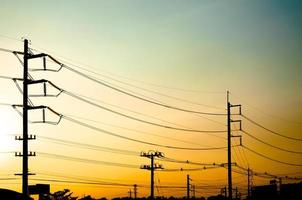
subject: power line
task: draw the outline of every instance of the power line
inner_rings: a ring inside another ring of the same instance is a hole
[[[43,79],[41,81],[49,83],[52,86],[58,90],[59,90],[59,93],[55,95],[53,95],[51,96],[57,97],[62,93],[64,93],[74,98],[77,98],[78,100],[85,101],[85,103],[88,103],[92,105],[116,114],[121,115],[124,117],[128,116],[128,115],[118,112],[100,105],[93,102],[89,101],[86,99],[85,98],[91,99],[95,101],[100,101],[89,97],[78,94],[73,93],[65,90],[57,86],[51,82]],[[114,105],[103,102],[101,102],[124,110],[125,110],[138,114],[156,119],[162,121],[172,124],[184,127],[185,126],[180,125],[164,120],[151,116],[141,113],[124,108]],[[159,124],[151,122],[145,120],[141,120],[139,119],[140,122],[147,123],[153,125],[162,127],[164,126],[164,128],[171,128],[176,129],[173,127],[167,127],[169,126]],[[18,84],[17,84],[16,80],[20,80],[16,78],[12,78],[20,92],[22,93],[22,91]],[[201,132],[212,132],[214,133],[219,132],[223,132],[225,131],[219,130],[217,131],[213,130],[205,131],[205,130]],[[132,117],[130,116],[132,120],[134,120],[138,121],[138,118]],[[225,138],[218,136],[214,135],[210,135],[214,137]],[[187,127],[187,131],[190,131],[195,129],[188,129]],[[44,94],[44,96],[46,95],[48,94]],[[184,130],[186,129],[182,129],[180,130]]]
[[[263,114],[272,118],[279,119],[277,120],[282,120],[283,123],[284,121],[288,122],[298,125],[302,125],[302,122],[294,121],[288,119],[282,118],[282,117],[271,114],[265,112],[259,108],[251,104],[247,101],[245,100],[241,97],[239,97],[235,95],[232,92],[231,94],[232,96],[238,99],[239,99],[244,102],[249,106],[255,110]]]
[[[290,174],[283,175],[285,176],[276,175],[266,172],[258,172],[254,170],[251,171],[253,171],[253,175],[266,178],[280,178],[284,179],[297,180],[302,179],[302,178],[287,176]],[[241,165],[236,165],[236,167],[244,171],[247,171],[250,170],[243,167],[239,166]]]
[[[201,145],[198,143],[189,141],[166,136],[152,133],[144,131],[131,128],[127,128],[127,127],[110,124],[106,123],[96,120],[94,120],[86,118],[73,115],[65,114],[63,114],[63,115],[79,119],[93,122],[101,124],[108,126],[117,128],[125,130],[132,131],[137,133],[150,135],[158,137],[163,138],[180,142],[192,145],[197,145],[202,147],[207,146],[207,147],[211,147],[212,146],[206,145]],[[217,135],[219,138],[225,139],[226,138]],[[211,136],[217,136],[215,135],[209,134]]]
[[[248,165],[250,165],[245,152],[244,149],[244,148],[240,148],[238,149],[242,150],[243,155],[248,167],[250,166]],[[239,146],[241,147],[241,145]]]
[[[76,93],[72,93],[83,98],[89,99],[94,101],[108,105],[114,107],[124,110],[137,114],[154,119],[164,122],[178,126],[180,126],[186,128],[188,128],[184,126],[179,124],[178,124],[162,119],[160,119],[160,118],[149,115],[139,112],[132,110],[116,105],[105,102],[98,99],[93,98],[83,95]]]
[[[129,187],[133,186],[133,184],[115,183],[106,182],[100,181],[95,181],[85,180],[81,181],[67,180],[47,179],[41,178],[31,178],[31,180],[40,181],[57,182],[65,183],[80,184],[100,185],[110,186],[114,186]],[[175,185],[169,186],[162,185],[157,187],[162,188],[169,188],[180,189],[185,187],[183,186],[179,186]],[[137,187],[149,187],[146,185],[137,185]],[[60,177],[64,178],[63,176]]]
[[[127,115],[117,111],[111,109],[100,105],[90,101],[84,98],[88,98],[89,100],[89,97],[88,97],[70,92],[62,89],[62,92],[72,97],[89,104],[100,108],[105,110],[122,116],[128,118],[130,117],[130,119],[141,122],[146,123],[164,128],[174,129],[176,130],[194,132],[215,133],[218,133],[227,132],[223,130],[196,130],[187,128],[183,128],[173,127],[156,123],[143,120]],[[113,105],[116,107],[138,114],[147,116],[147,115],[134,111],[117,106]],[[166,120],[163,120],[152,116],[152,118],[154,118],[161,121],[167,122]],[[169,122],[168,123],[184,127],[186,126],[176,124],[174,123]],[[97,100],[93,99],[95,100],[93,101],[99,101]]]
[[[0,33],[0,37],[5,38],[11,40],[18,41],[19,42],[23,42],[23,40],[22,39],[18,39],[13,37],[1,34]]]
[[[91,129],[96,131],[100,132],[117,137],[131,141],[137,142],[149,145],[162,147],[174,149],[185,150],[217,150],[226,149],[226,147],[217,147],[199,148],[180,147],[158,144],[149,142],[136,139],[124,136],[108,131],[93,126],[80,121],[74,119],[66,116],[61,116],[65,119],[72,122],[77,124]]]
[[[1,181],[6,180],[4,181],[9,180],[19,180],[21,178],[0,178]]]
[[[218,164],[214,162],[215,163],[203,163],[197,162],[186,160],[181,160],[165,157],[161,157],[163,158],[156,158],[162,161],[177,163],[186,164],[196,165],[205,166],[221,166],[226,164],[224,163]]]
[[[156,123],[137,118],[114,110],[100,105],[91,101],[88,100],[80,96],[68,91],[61,88],[57,86],[51,82],[46,80],[41,80],[48,83],[55,88],[60,91],[57,96],[63,93],[67,95],[77,99],[81,101],[91,105],[107,111],[124,117],[137,121],[155,126],[161,127],[164,128],[176,130],[180,131],[195,132],[206,133],[204,132],[211,133],[218,133],[227,132],[223,130],[201,130],[182,128],[174,127]]]
[[[101,180],[93,180],[89,178],[82,178],[66,175],[60,175],[52,173],[49,173],[39,172],[38,175],[41,175],[53,177],[65,178],[74,180],[78,180],[87,182],[98,183],[106,185],[117,186],[133,186],[133,184],[122,183],[110,182],[105,181]],[[139,187],[143,187],[145,185],[138,184],[140,185],[136,185]]]
[[[249,165],[245,156],[244,152],[243,152],[240,144],[238,145],[238,149],[235,149],[235,153],[237,151],[238,154],[240,159],[241,159],[242,162],[247,168]],[[236,142],[237,144],[239,143],[237,142]]]
[[[31,178],[30,180],[41,181],[54,182],[63,183],[80,184],[97,185],[115,186],[128,187],[133,185],[122,184],[115,183],[117,184],[110,183],[112,184],[109,183],[95,182],[78,181],[63,180],[51,179],[49,179],[35,178]]]
[[[266,145],[279,150],[290,153],[298,154],[302,154],[302,152],[300,151],[295,151],[286,149],[279,147],[276,146],[266,142],[256,137],[244,130],[242,130],[240,131],[252,138]]]
[[[241,162],[243,165],[244,161],[243,163],[241,158],[242,157],[240,157],[238,152],[236,150],[238,149],[234,149],[234,154],[232,154],[232,158],[233,158],[235,163],[238,164],[236,163]]]
[[[0,51],[11,53],[15,52],[12,50],[7,49],[3,48],[0,48]],[[21,52],[20,51],[20,53],[21,53]]]
[[[91,105],[107,111],[133,120],[159,127],[181,131],[193,132],[208,133],[216,133],[227,132],[223,130],[201,130],[182,128],[174,127],[161,124],[153,122],[148,121],[122,113],[109,108],[105,107],[93,102],[86,99],[80,96],[68,91],[61,88],[57,86],[51,82],[46,80],[41,80],[48,83],[55,88],[60,91],[56,96],[58,96],[62,93],[77,99],[81,101]]]
[[[12,106],[12,104],[6,103],[4,103],[0,102],[0,105],[3,106]]]
[[[83,148],[100,151],[120,154],[127,155],[138,156],[140,155],[139,152],[127,150],[119,149],[115,148],[105,147],[95,145],[87,144],[76,142],[60,139],[53,138],[42,136],[38,136],[38,140],[42,140],[40,139],[52,142],[58,144],[65,145],[73,147],[78,147]]]
[[[172,96],[165,94],[152,90],[128,83],[111,77],[85,68],[81,67],[78,66],[71,63],[68,63],[73,66],[81,69],[94,74],[97,75],[101,76],[119,83],[123,83],[121,84],[127,85],[131,87],[145,91],[159,95],[165,97],[176,100],[188,103],[195,105],[197,105],[211,108],[220,109],[220,110],[224,108],[203,104],[196,102],[190,101],[186,99],[184,99],[177,97]],[[103,79],[102,81],[104,81]]]
[[[201,171],[205,170],[214,169],[220,168],[223,166],[217,166],[207,167],[205,166],[201,168],[184,168],[170,169],[166,169],[166,168],[159,171],[162,172],[172,172],[187,171]]]
[[[43,136],[38,136],[38,139],[45,139],[46,141],[50,141],[55,143],[57,144],[66,145],[74,147],[74,146],[84,148],[95,150],[103,151],[113,153],[128,155],[134,156],[138,156],[139,154],[139,152],[126,150],[122,149],[113,148],[105,147],[94,145],[87,144],[70,141],[61,139],[57,139]],[[220,166],[224,164],[210,163],[203,163],[186,160],[186,161],[179,160],[171,158],[163,157],[164,158],[159,158],[159,160],[170,162],[178,163],[195,165],[208,166]]]
[[[185,112],[198,114],[205,115],[209,115],[224,116],[227,114],[223,113],[218,113],[206,112],[191,110],[186,109],[161,103],[157,101],[152,100],[142,97],[118,88],[109,84],[110,83],[105,83],[105,82],[101,80],[86,74],[75,69],[71,67],[60,62],[54,58],[50,55],[48,55],[44,54],[47,56],[56,63],[61,66],[59,70],[55,70],[55,71],[59,71],[63,68],[68,69],[68,70],[77,74],[83,77],[99,84],[116,91],[126,95],[152,104],[171,109]],[[19,52],[5,49],[2,49],[5,51],[18,54],[23,54],[23,52]]]
[[[133,165],[121,163],[116,163],[104,161],[96,160],[87,159],[74,157],[69,156],[65,156],[56,154],[45,153],[43,152],[39,152],[37,153],[43,157],[53,158],[58,159],[72,161],[87,163],[103,165],[112,166],[120,167],[131,168],[135,168],[139,169],[139,165]]]
[[[56,122],[51,122],[53,123],[47,122],[48,123],[57,125],[61,120],[63,118],[69,121],[93,130],[107,134],[113,136],[117,137],[131,141],[149,145],[168,148],[174,149],[185,150],[197,150],[195,151],[202,150],[219,150],[226,149],[226,147],[218,147],[198,148],[181,147],[166,145],[158,144],[150,142],[140,140],[124,136],[102,129],[96,127],[80,121],[64,115],[57,112],[46,106],[41,106],[45,109],[47,109],[49,110],[56,115],[60,117],[60,119]],[[46,121],[44,122],[42,121],[38,123],[46,123]],[[14,107],[17,105],[11,105]],[[22,116],[21,112],[20,114],[19,112],[20,116]]]
[[[139,154],[138,152],[121,149],[112,148],[99,146],[74,142],[60,139],[56,139],[48,137],[43,136],[39,136],[38,139],[41,138],[58,144],[72,146],[78,146],[82,148],[86,148],[94,150],[104,151],[108,152],[121,154],[134,156],[138,156]],[[204,166],[223,166],[224,164],[225,163],[220,164],[214,163],[203,163],[186,160],[186,161],[179,160],[171,158],[163,157],[159,159],[159,160],[167,162],[171,162],[185,164],[197,165]]]
[[[102,85],[106,87],[114,90],[124,94],[140,100],[150,103],[167,108],[175,110],[177,110],[185,112],[200,114],[205,115],[220,115],[224,116],[227,114],[221,113],[213,113],[197,111],[185,109],[169,105],[161,103],[151,100],[135,95],[123,90],[108,84],[96,79],[96,78],[93,77],[83,73],[70,67],[66,65],[62,64],[62,65],[64,68],[90,80]]]
[[[46,80],[42,79],[46,84],[46,82],[56,89],[60,91],[56,95],[52,95],[51,96],[56,97],[57,97],[63,92],[65,92],[70,93],[79,97],[88,99],[105,104],[109,105],[110,106],[114,107],[131,112],[137,114],[141,115],[158,120],[164,122],[175,125],[185,127],[185,126],[170,122],[153,116],[142,113],[125,108],[124,108],[120,106],[108,103],[105,102],[98,99],[97,99],[83,95],[66,91],[67,90],[62,89],[51,82]],[[17,82],[17,80],[22,80],[22,79],[7,77],[11,79],[15,82],[15,83],[17,87],[20,92],[21,94],[22,92],[22,90]],[[35,96],[36,97],[42,95],[30,95],[31,97]],[[49,95],[45,94],[41,96],[50,96],[50,95]]]
[[[223,91],[214,91],[216,92],[210,91],[206,91],[190,89],[180,88],[172,87],[170,86],[157,84],[144,81],[140,80],[136,80],[131,78],[115,74],[109,72],[104,70],[101,70],[103,72],[110,75],[111,77],[115,77],[124,79],[132,81],[139,83],[142,83],[147,85],[154,86],[160,88],[164,88],[172,90],[180,91],[184,92],[197,93],[218,94],[220,95],[226,93]],[[47,52],[51,52],[51,53],[60,57],[64,59],[58,59],[61,61],[71,65],[75,67],[86,71],[91,73],[106,77],[106,75],[101,74],[90,69],[84,68],[87,67],[93,68],[86,64],[63,56],[62,55],[58,55],[56,52],[47,50],[41,47],[38,47],[37,45],[33,45],[36,46],[40,49]],[[86,67],[83,67],[76,65],[72,63],[71,62],[78,63]],[[40,52],[38,50],[34,49],[32,49],[38,52]],[[70,62],[69,62],[65,60],[69,60]],[[97,70],[100,70],[99,67]]]
[[[247,168],[248,168],[249,164],[249,162],[246,156],[245,152],[243,148],[241,148],[240,149],[241,145],[239,145],[239,151],[238,149],[240,156],[244,159],[242,159],[244,163],[245,163]],[[234,124],[234,126],[239,132],[242,128],[241,127],[238,129],[236,124]],[[240,139],[242,140],[242,137],[240,136],[239,135]],[[240,142],[239,144],[243,143],[242,142],[241,140]],[[238,145],[238,141],[236,140],[234,141],[237,142]]]
[[[3,79],[8,79],[12,80],[16,79],[23,80],[22,78],[17,78],[6,76],[0,75],[0,78]]]
[[[124,139],[131,141],[149,145],[162,147],[174,149],[185,150],[219,150],[227,148],[225,147],[217,147],[201,148],[197,148],[179,147],[167,145],[163,145],[145,141],[140,140],[124,136],[102,129],[96,127],[80,121],[67,116],[65,116],[61,114],[46,106],[41,106],[49,110],[56,115],[60,117],[59,121],[55,123],[58,124],[61,120],[63,118],[74,123],[96,131],[101,132],[106,134]]]
[[[251,149],[248,147],[244,145],[242,145],[242,147],[255,154],[262,157],[272,161],[287,165],[293,166],[297,166],[301,167],[302,165],[302,164],[298,164],[290,163],[278,160],[267,156],[261,153],[257,152],[256,151]]]
[[[262,125],[253,120],[248,117],[244,115],[240,115],[244,118],[250,122],[267,131],[281,137],[297,141],[302,141],[302,138],[298,138],[287,136],[283,134],[277,132],[265,127],[265,126]]]
[[[146,183],[145,181],[133,180],[113,179],[103,178],[92,176],[94,177],[75,174],[66,174],[66,172],[65,171],[61,173],[50,171],[38,170],[37,173],[37,175],[53,176],[54,177],[68,178],[76,180],[83,180],[95,182],[103,182],[110,183],[117,182],[121,182],[124,184],[128,184],[133,186],[133,182],[134,183],[140,182],[139,185],[143,185]],[[140,183],[144,183],[144,184],[140,184]]]
[[[217,109],[222,109],[215,106],[213,106],[202,104],[196,102],[192,102],[184,99],[182,99],[175,97],[153,91],[149,90],[149,92],[151,92],[174,99],[176,99],[180,101],[188,102],[188,103],[200,105],[210,107]],[[159,101],[141,94],[138,94],[132,91],[127,90],[123,88],[116,86],[115,87],[122,89],[134,94],[150,99],[151,99],[157,102],[161,103],[163,103]],[[84,70],[101,76],[107,77],[106,76],[90,70],[84,68],[67,62],[69,64],[73,66]],[[224,126],[226,125],[222,123],[212,119],[207,118],[204,116],[203,116],[196,114],[197,116],[208,120],[215,123],[220,124]],[[129,85],[129,84],[130,83],[125,83],[121,81],[117,80],[110,77],[108,77],[106,78],[111,78],[111,79],[124,84]],[[147,89],[132,85],[133,84],[130,84],[133,88],[134,87],[144,90],[148,90]],[[96,79],[101,81],[103,82],[105,81],[95,78]],[[111,84],[111,85],[115,86],[112,83]],[[107,84],[110,84],[110,83],[107,82]]]
[[[221,130],[201,130],[182,128],[175,127],[159,124],[157,123],[144,120],[131,116],[127,115],[117,111],[111,109],[100,105],[83,98],[70,92],[63,90],[63,94],[64,93],[72,97],[89,104],[93,106],[97,107],[110,112],[127,118],[144,123],[164,128],[176,130],[181,131],[194,132],[205,133],[220,133],[225,132],[227,131]]]

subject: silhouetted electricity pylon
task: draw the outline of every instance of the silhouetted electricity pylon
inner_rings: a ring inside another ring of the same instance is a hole
[[[43,58],[43,69],[41,70],[46,70],[46,58],[48,55],[43,53],[35,54],[31,51],[29,47],[29,43],[27,39],[24,40],[24,52],[16,51],[12,51],[18,58],[22,62],[17,55],[23,55],[23,66],[24,68],[23,73],[23,91],[21,91],[23,95],[23,105],[13,105],[13,108],[19,107],[23,107],[22,118],[23,116],[23,136],[16,136],[15,139],[23,141],[23,148],[22,153],[18,152],[15,153],[15,156],[22,157],[22,173],[17,175],[22,175],[22,191],[24,198],[28,198],[29,194],[28,189],[28,175],[34,175],[28,171],[28,156],[36,156],[36,152],[28,151],[28,140],[32,140],[36,139],[36,135],[28,135],[28,121],[29,123],[28,114],[28,110],[35,110],[39,109],[42,110],[43,120],[38,122],[45,123],[50,123],[45,120],[45,109],[52,110],[47,107],[42,105],[40,106],[34,106],[32,102],[29,99],[30,95],[28,93],[28,89],[29,85],[38,84],[44,83],[44,95],[42,96],[47,96],[46,91],[46,84],[47,80],[41,79],[43,80],[33,80],[33,79],[28,72],[29,68],[28,61],[32,59],[39,58]],[[22,79],[17,79],[13,81],[19,80],[22,80]]]
[[[247,191],[248,189],[247,194],[247,199],[250,200],[251,198],[251,182],[252,172],[250,168],[248,168],[248,182]]]
[[[150,170],[151,172],[151,181],[150,190],[151,188],[150,196],[151,200],[154,200],[154,170],[161,169],[163,169],[162,165],[158,164],[154,164],[154,157],[164,157],[164,154],[162,152],[156,151],[150,151],[146,152],[141,152],[141,157],[145,157],[150,158],[151,162],[151,164],[149,165],[142,165],[141,168],[142,169]]]
[[[34,55],[29,49],[28,45],[28,41],[26,38],[24,41],[24,52],[14,52],[14,54],[23,54],[23,68],[24,66],[23,75],[23,114],[22,112],[23,118],[23,137],[19,137],[21,136],[14,138],[17,140],[22,140],[23,142],[23,152],[21,153],[15,153],[15,156],[22,156],[22,174],[15,174],[18,175],[22,175],[22,192],[24,196],[24,198],[27,198],[29,194],[28,189],[28,175],[32,175],[28,172],[28,156],[36,156],[35,152],[28,152],[28,140],[32,140],[36,139],[36,137],[32,135],[28,136],[28,110],[36,109],[40,109],[42,107],[38,106],[29,105],[29,103],[31,103],[28,98],[28,86],[31,84],[35,84],[37,83],[33,80],[28,78],[30,77],[28,73],[28,61],[31,59],[39,58],[47,56],[46,54],[38,54]]]
[[[231,131],[231,124],[232,122],[236,122],[240,123],[240,131],[241,129],[241,120],[232,120],[231,117],[231,108],[234,107],[239,107],[239,114],[241,114],[241,105],[232,105],[229,100],[229,91],[227,91],[227,130],[228,128],[227,135],[227,143],[228,149],[227,153],[228,159],[228,199],[231,200],[232,200],[233,195],[232,194],[232,165],[231,150],[232,146],[231,145],[231,141],[232,137],[242,137],[240,136],[232,136]]]
[[[191,192],[190,185],[191,185],[190,182],[192,179],[191,180],[189,174],[187,174],[187,199],[190,199],[190,190]]]
[[[133,189],[134,193],[134,199],[136,200],[137,198],[137,184],[132,185],[135,187]]]

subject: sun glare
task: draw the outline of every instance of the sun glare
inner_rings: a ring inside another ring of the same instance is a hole
[[[18,129],[18,122],[16,117],[10,112],[3,109],[1,109],[0,112],[0,158],[2,159],[7,156],[5,155],[9,152],[15,151],[16,149],[16,142],[14,138],[14,134],[16,134]]]

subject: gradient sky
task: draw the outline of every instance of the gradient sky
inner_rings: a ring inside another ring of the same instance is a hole
[[[267,127],[293,137],[301,137],[302,121],[302,11],[302,3],[297,0],[228,0],[187,0],[143,1],[139,0],[83,1],[8,1],[0,0],[0,48],[23,50],[23,43],[6,37],[19,39],[25,37],[31,40],[33,49],[44,51],[54,56],[121,81],[168,95],[207,105],[219,107],[216,109],[168,98],[125,85],[100,76],[106,81],[146,96],[180,107],[211,112],[225,112],[226,90],[231,91],[231,103],[242,104],[244,113]],[[181,112],[168,110],[136,100],[98,85],[63,69],[60,73],[31,73],[36,79],[45,78],[70,91],[88,96],[105,102],[191,128],[218,130],[225,129],[225,117],[202,117]],[[126,141],[98,133],[63,120],[58,126],[43,125],[30,125],[30,132],[38,135],[110,147],[137,151],[155,149],[162,151],[169,157],[204,162],[226,162],[226,151],[202,152],[191,152],[154,147]],[[96,120],[105,123],[197,143],[202,146],[225,146],[227,141],[213,136],[178,132],[172,131],[135,122],[95,108],[63,95],[54,99],[33,99],[35,104],[46,104],[63,113]],[[38,156],[30,159],[30,169],[37,174],[36,178],[42,177],[43,171],[86,177],[93,177],[102,180],[113,179],[120,182],[149,184],[149,173],[138,169],[118,168],[53,159]],[[91,159],[134,164],[148,164],[148,160],[143,158],[86,150],[47,143],[38,139],[30,143],[30,149],[38,151]],[[14,151],[21,146],[9,134],[22,133],[21,118],[10,107],[0,106],[1,144],[0,151]],[[277,174],[301,172],[301,167],[290,167],[264,159],[242,149],[234,149],[234,160],[247,167],[246,158],[251,168],[261,172],[266,171]],[[243,120],[243,127],[255,136],[280,147],[302,152],[301,143],[274,136]],[[178,146],[199,146],[139,133],[89,121],[85,121],[98,127],[117,132],[123,135],[147,141]],[[243,143],[258,151],[287,162],[302,163],[302,156],[277,151],[243,135]],[[126,196],[129,188],[98,188],[87,186],[68,185],[78,195],[88,194],[111,197],[122,195]],[[17,59],[8,53],[0,52],[0,75],[13,76],[21,76],[22,72]],[[0,103],[18,103],[22,100],[12,81],[0,79]],[[21,159],[14,158],[12,154],[1,154],[0,175],[12,174],[21,170]],[[215,180],[226,177],[226,169],[219,169],[192,173],[193,180],[220,185]],[[158,172],[156,184],[167,185],[171,182],[178,185],[185,185],[185,172],[170,173]],[[21,180],[9,182],[0,182],[1,186],[21,190]],[[184,195],[185,193],[161,189],[159,195]],[[152,121],[161,122],[155,119],[120,109],[116,110]],[[195,167],[168,163],[163,163],[166,168]],[[63,184],[53,184],[52,191],[65,188]],[[216,190],[201,190],[205,196],[220,191]],[[267,179],[259,179],[255,178],[255,184],[268,183]],[[140,195],[148,195],[148,189],[141,189]],[[242,183],[247,177],[237,177]],[[183,89],[188,91],[169,89],[167,87]],[[153,84],[164,86],[159,88]],[[227,181],[222,180],[222,186]]]

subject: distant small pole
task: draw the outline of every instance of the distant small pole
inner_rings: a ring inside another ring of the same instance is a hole
[[[154,171],[157,169],[163,169],[162,165],[160,165],[154,164],[154,157],[164,157],[164,154],[162,152],[156,151],[150,151],[148,152],[141,152],[141,157],[146,157],[151,159],[151,165],[145,165],[141,166],[141,169],[146,169],[151,171],[151,176],[150,195],[150,199],[153,200],[154,200]]]
[[[282,178],[280,176],[279,181],[279,194],[281,197],[282,187]]]
[[[194,200],[196,196],[194,195],[196,195],[195,190],[196,190],[195,185],[192,185],[193,195]]]
[[[129,198],[132,199],[132,193],[131,188],[128,193],[129,193]]]
[[[134,199],[136,200],[137,198],[137,184],[134,184]]]
[[[190,199],[190,179],[191,181],[189,174],[187,174],[187,199]]]
[[[247,193],[248,191],[248,195],[247,199],[250,200],[251,195],[250,194],[250,186],[251,188],[250,183],[250,174],[251,176],[250,172],[250,168],[248,168],[248,184],[247,191],[248,189]]]
[[[228,129],[227,134],[228,141],[227,139],[228,152],[227,150],[228,160],[228,190],[229,200],[232,200],[232,173],[231,156],[231,105],[229,101],[229,91],[227,91],[227,125]]]

